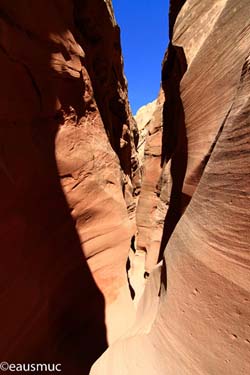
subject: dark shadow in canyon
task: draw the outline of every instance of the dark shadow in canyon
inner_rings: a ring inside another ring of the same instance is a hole
[[[128,284],[130,293],[132,300],[135,298],[135,291],[132,286],[130,280],[129,275],[129,271],[131,267],[131,262],[129,256],[126,263],[126,266],[127,280]]]
[[[177,17],[186,1],[187,0],[173,0],[175,1],[170,0],[169,17],[169,39],[171,42],[173,35],[173,31],[175,22]]]
[[[163,63],[162,76],[162,85],[165,95],[165,101],[163,109],[163,125],[162,148],[162,158],[161,163],[163,167],[169,162],[171,163],[170,171],[172,180],[172,185],[169,205],[164,224],[159,256],[159,262],[163,257],[164,251],[170,237],[183,212],[185,197],[183,196],[182,189],[187,166],[187,157],[188,153],[184,111],[180,93],[180,82],[187,69],[187,64],[185,54],[183,48],[175,46],[170,43]]]
[[[24,76],[30,72],[31,85],[34,89],[33,96],[39,96],[40,110],[34,116],[29,113],[22,113],[22,119],[15,119],[15,107],[13,103],[12,113],[6,116],[3,106],[0,110],[0,132],[1,136],[0,155],[0,194],[2,198],[0,220],[1,256],[0,284],[1,298],[0,329],[1,333],[0,352],[0,361],[6,361],[10,363],[61,363],[62,374],[88,374],[91,366],[107,347],[104,308],[104,297],[96,285],[87,264],[76,228],[60,182],[55,155],[55,139],[64,114],[55,111],[56,101],[60,101],[64,113],[70,112],[70,108],[75,108],[78,117],[84,115],[83,93],[85,89],[83,81],[66,74],[58,74],[51,68],[50,53],[59,51],[63,46],[50,40],[48,35],[62,35],[65,30],[54,27],[60,24],[52,22],[58,15],[56,11],[48,17],[49,1],[37,1],[36,6],[23,10],[22,3],[7,4],[1,15],[3,22],[13,28],[20,35],[20,40],[33,40],[39,47],[43,43],[33,30],[36,18],[46,20],[47,41],[43,45],[49,50],[36,58],[35,51],[26,51],[29,56],[27,64],[18,60],[18,51],[15,57],[15,40],[10,52],[1,44],[0,56],[1,72],[5,71],[4,61],[18,78],[20,70]],[[26,31],[19,27],[25,10]],[[4,76],[1,81],[3,90],[11,83]],[[22,100],[20,81],[16,80],[15,84]],[[39,90],[42,80],[44,84],[42,94]],[[70,14],[70,9],[64,9],[65,14]]]

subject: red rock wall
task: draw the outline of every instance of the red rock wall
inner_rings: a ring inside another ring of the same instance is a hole
[[[249,1],[222,0],[208,1],[188,0],[179,4],[173,1],[170,10],[170,25],[175,26],[170,30],[171,42],[163,63],[163,86],[166,98],[163,114],[163,145],[162,162],[169,167],[172,181],[170,203],[166,217],[163,235],[164,255],[161,276],[158,268],[152,272],[139,310],[137,323],[122,340],[118,340],[95,365],[91,374],[124,374],[135,375],[139,373],[155,375],[232,374],[246,375],[250,370],[250,286],[249,282],[250,204],[250,134],[249,130],[250,106],[250,57],[249,53],[250,25],[249,21],[250,7]],[[175,5],[179,12],[175,21]]]
[[[165,99],[163,90],[161,90],[156,103],[155,109],[147,126],[147,131],[146,142],[142,138],[140,142],[145,142],[144,152],[144,156],[142,160],[142,185],[137,207],[136,212],[137,233],[136,240],[136,249],[139,251],[146,251],[146,258],[145,271],[150,272],[157,262],[159,254],[160,246],[162,235],[164,220],[166,215],[167,205],[169,194],[163,199],[161,192],[161,187],[163,180],[163,171],[161,163],[162,146],[163,118],[162,114],[164,101]]]
[[[62,364],[64,374],[86,374],[93,361],[106,349],[107,339],[111,340],[125,328],[134,315],[128,287],[125,265],[135,224],[129,221],[126,204],[132,217],[134,209],[133,190],[133,180],[137,167],[135,148],[137,133],[127,100],[127,86],[124,78],[120,46],[119,29],[114,20],[111,4],[102,0],[80,1],[47,1],[0,2],[0,59],[1,67],[0,130],[1,134],[0,155],[0,192],[2,199],[0,230],[1,246],[1,280],[0,359],[11,362],[58,361]],[[118,324],[114,317],[120,308],[126,314],[123,325]]]

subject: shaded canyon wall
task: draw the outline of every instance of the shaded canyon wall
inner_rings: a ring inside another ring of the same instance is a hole
[[[0,130],[1,134],[0,155],[0,192],[2,200],[0,230],[1,246],[1,313],[0,326],[1,336],[0,349],[1,361],[30,363],[39,362],[62,363],[63,374],[87,374],[91,365],[107,347],[107,340],[111,341],[128,326],[135,315],[127,283],[126,264],[131,237],[135,231],[134,214],[135,209],[134,194],[139,187],[137,158],[135,150],[138,134],[127,99],[127,84],[124,78],[120,44],[120,32],[114,18],[111,2],[102,0],[76,1],[27,1],[20,2],[0,1],[0,57],[1,69]],[[115,318],[119,311],[126,315],[122,326]]]

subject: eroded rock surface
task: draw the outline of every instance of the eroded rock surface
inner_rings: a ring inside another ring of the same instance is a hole
[[[162,165],[170,177],[163,186],[171,191],[161,246],[164,251],[161,276],[156,268],[152,273],[152,280],[147,286],[135,326],[124,338],[116,342],[93,367],[91,374],[168,375],[184,374],[189,375],[236,374],[245,375],[250,371],[250,293],[249,274],[250,258],[249,254],[250,232],[250,74],[250,25],[249,21],[250,1],[221,0],[211,1],[188,0],[171,2],[170,11],[170,44],[163,63],[162,84],[165,94],[163,121]],[[159,308],[155,311],[149,301],[159,303],[153,299],[160,291]],[[145,316],[151,317],[145,322]]]
[[[145,147],[145,142],[148,134],[149,128],[149,124],[151,123],[156,107],[157,103],[157,99],[143,106],[139,109],[134,117],[135,120],[138,128],[139,134],[139,140],[137,149],[140,161],[141,161],[141,165],[143,164],[143,160]]]
[[[158,260],[163,229],[164,222],[168,205],[169,197],[169,193],[163,188],[163,184],[168,187],[170,184],[164,184],[165,179],[168,178],[166,171],[162,166],[161,160],[162,150],[161,144],[163,132],[163,117],[164,93],[161,89],[157,100],[147,106],[140,109],[135,117],[137,122],[140,135],[138,151],[140,156],[140,148],[142,148],[144,153],[142,160],[142,185],[137,207],[136,214],[137,233],[136,240],[136,247],[138,251],[146,251],[145,271],[149,273],[156,264]]]
[[[3,0],[0,5],[0,60],[1,64],[0,117],[0,192],[2,199],[0,226],[1,244],[1,278],[0,361],[12,363],[62,363],[63,374],[88,374],[91,366],[111,342],[125,332],[94,365],[90,374],[203,375],[247,375],[250,367],[250,296],[249,271],[250,195],[250,54],[250,4],[248,0],[172,1],[170,7],[170,43],[163,62],[162,89],[149,125],[144,158],[143,186],[137,210],[137,248],[147,252],[146,267],[151,274],[138,307],[135,325],[129,329],[135,314],[129,291],[125,266],[132,236],[135,232],[135,198],[140,189],[140,172],[136,151],[138,132],[129,107],[121,54],[119,32],[109,0],[12,2]],[[159,251],[163,261],[156,265]]]
[[[0,57],[1,67],[0,130],[1,134],[0,157],[0,192],[2,199],[0,230],[1,238],[1,334],[0,353],[1,359],[10,362],[61,362],[64,374],[87,374],[92,362],[106,349],[107,339],[111,341],[121,333],[133,319],[134,312],[128,286],[125,266],[129,250],[131,236],[135,232],[134,215],[135,205],[133,195],[140,182],[136,180],[137,162],[135,147],[138,137],[127,99],[127,86],[123,73],[119,29],[115,21],[110,1],[97,0],[85,1],[47,1],[0,2]],[[114,319],[119,312],[125,315],[122,325]]]

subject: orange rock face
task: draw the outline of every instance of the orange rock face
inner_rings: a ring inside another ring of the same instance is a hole
[[[162,89],[156,102],[150,103],[148,107],[142,107],[136,117],[138,129],[142,128],[140,132],[139,148],[138,149],[140,156],[140,148],[144,150],[144,155],[142,159],[142,185],[136,212],[137,235],[136,240],[136,246],[137,250],[144,250],[146,253],[145,271],[149,273],[156,264],[158,260],[163,229],[164,220],[166,215],[168,196],[162,187],[165,171],[162,167],[161,159],[162,149],[161,145],[163,129],[163,118],[162,114],[164,101],[164,94]]]
[[[119,29],[115,22],[110,1],[46,1],[29,2],[1,1],[0,38],[1,85],[0,124],[1,139],[0,152],[0,192],[2,199],[0,230],[1,246],[1,313],[0,326],[1,334],[0,353],[1,359],[10,362],[61,362],[64,374],[87,374],[93,361],[107,348],[107,338],[110,342],[127,327],[126,321],[118,326],[113,315],[120,309],[126,314],[127,322],[131,321],[134,313],[129,291],[125,266],[134,229],[134,192],[140,181],[135,182],[137,166],[135,147],[137,132],[129,107],[121,54]]]
[[[162,161],[164,167],[170,170],[170,200],[165,222],[161,246],[164,251],[162,271],[157,268],[152,272],[138,312],[138,318],[134,327],[111,347],[93,367],[91,374],[124,374],[177,375],[248,374],[250,367],[250,295],[249,272],[250,258],[249,254],[250,232],[250,121],[250,57],[249,53],[250,25],[249,21],[250,5],[248,1],[219,0],[213,1],[188,0],[172,3],[170,9],[170,34],[171,40],[163,65],[162,84],[166,99],[163,111],[163,128]]]
[[[138,132],[129,107],[121,54],[119,30],[114,18],[110,0],[63,1],[53,0],[14,2],[3,0],[0,6],[0,134],[0,193],[2,200],[0,221],[1,259],[0,362],[19,363],[60,363],[64,375],[88,374],[92,365],[111,343],[110,347],[91,369],[91,374],[206,375],[247,375],[250,368],[250,284],[249,280],[250,206],[250,62],[249,45],[250,35],[250,0],[188,0],[172,1],[170,7],[170,43],[163,62],[162,87],[151,122],[145,147],[142,189],[136,213],[138,232],[136,243],[139,250],[147,250],[146,270],[151,273],[137,311],[135,324],[131,327],[135,314],[127,281],[126,264],[132,236],[135,232],[135,197],[140,191],[140,173],[136,151]],[[163,261],[156,266],[158,254]],[[134,278],[135,267],[130,272]]]

